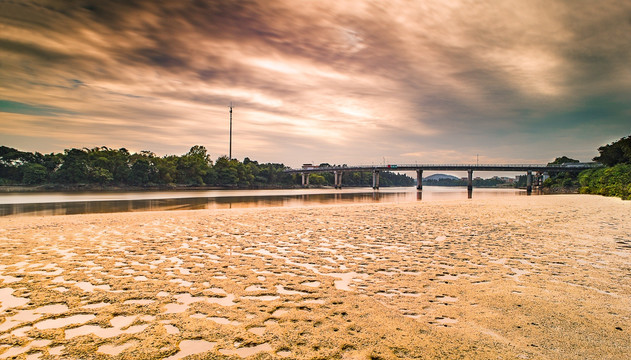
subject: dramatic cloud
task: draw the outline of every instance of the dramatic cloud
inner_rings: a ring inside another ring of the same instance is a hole
[[[47,152],[72,147],[108,146],[181,155],[193,144],[205,145],[214,157],[228,153],[228,104],[234,103],[234,156],[297,165],[306,162],[365,164],[386,162],[472,162],[479,153],[481,162],[545,162],[563,154],[589,161],[598,146],[631,133],[631,3],[624,1],[401,1],[327,0],[190,1],[7,0],[0,2],[0,143],[26,150]]]

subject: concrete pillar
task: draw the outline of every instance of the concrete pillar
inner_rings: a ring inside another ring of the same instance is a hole
[[[338,187],[338,172],[336,171],[334,171],[334,186],[336,190]]]
[[[307,173],[306,176],[306,185],[309,186],[310,173]]]
[[[306,174],[305,173],[301,173],[302,177],[302,185],[303,187],[306,186],[307,182],[306,184],[306,176],[305,176]]]
[[[341,171],[334,171],[334,184],[336,189],[341,189],[342,187],[342,176],[343,172]]]
[[[527,194],[531,194],[532,192],[532,171],[528,170],[530,171],[527,171]]]
[[[472,169],[469,169],[468,172],[468,181],[467,188],[470,192],[472,189],[473,171]]]
[[[423,170],[417,170],[417,188],[418,190],[422,190],[422,178]]]
[[[341,170],[338,175],[338,187],[336,188],[341,189],[342,189],[342,177],[343,173]]]
[[[373,189],[379,189],[379,171],[375,171],[377,170],[373,171]]]

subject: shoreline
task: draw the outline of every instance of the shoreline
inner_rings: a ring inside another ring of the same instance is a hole
[[[188,191],[211,190],[281,190],[304,189],[331,189],[335,188],[331,186],[314,186],[304,187],[300,185],[288,186],[281,186],[241,187],[235,186],[231,187],[211,186],[191,186],[185,185],[165,186],[105,186],[89,184],[85,185],[50,185],[0,185],[0,194],[7,193],[40,193],[63,192],[73,193],[90,192],[142,192],[165,191]],[[579,194],[580,187],[572,187],[568,188],[560,187],[543,187],[532,191],[539,191],[545,194]],[[526,190],[526,187],[492,186],[478,186],[473,189],[507,189]],[[441,187],[449,188],[462,186],[424,184],[424,186]],[[365,186],[346,186],[343,188],[357,188],[370,187],[370,184]],[[389,186],[381,186],[385,189]]]
[[[288,186],[254,186],[246,187],[194,186],[183,185],[171,186],[110,186],[88,185],[35,185],[31,186],[21,185],[0,185],[0,194],[7,193],[38,193],[61,192],[77,193],[86,192],[136,192],[169,191],[188,191],[211,190],[282,190],[305,189],[335,189],[332,186],[309,185],[307,188],[300,185]],[[370,184],[365,186],[344,186],[344,188],[359,188],[370,187]],[[390,186],[382,186],[382,188],[387,188]]]
[[[292,187],[273,186],[269,187],[240,187],[236,186],[232,187],[206,186],[190,186],[186,185],[162,186],[105,186],[90,184],[66,185],[49,184],[47,185],[35,185],[31,186],[25,185],[0,185],[0,193],[20,193],[39,192],[43,193],[50,192],[113,192],[171,191],[204,190],[240,190],[293,189],[298,187]]]
[[[193,186],[184,185],[172,186],[110,186],[88,185],[35,185],[31,186],[23,185],[0,185],[0,194],[5,193],[36,193],[59,192],[128,192],[175,191],[218,190],[282,190],[305,189],[334,189],[334,186],[327,186],[311,185],[304,187],[300,185],[288,186],[271,186],[247,187]],[[509,189],[524,190],[527,188],[522,188],[502,186],[477,186],[473,189]],[[442,185],[424,184],[424,186],[443,188],[459,188],[466,187],[466,185]],[[343,188],[371,188],[371,184],[359,186],[344,186]],[[407,187],[412,188],[416,186],[381,186],[381,188],[386,188]],[[577,189],[575,193],[579,193]]]

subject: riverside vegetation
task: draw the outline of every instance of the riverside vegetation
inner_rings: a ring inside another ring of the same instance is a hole
[[[126,148],[114,149],[103,147],[76,149],[67,149],[62,153],[45,154],[26,152],[0,145],[0,185],[15,185],[42,186],[46,189],[59,189],[91,187],[131,187],[158,188],[182,186],[208,186],[250,188],[292,187],[301,183],[300,175],[283,173],[288,167],[280,163],[259,163],[246,157],[242,162],[222,155],[214,163],[204,146],[195,145],[184,156],[170,155],[159,157],[148,151],[130,153]],[[578,174],[569,172],[550,172],[551,177],[544,182],[544,188],[552,192],[578,192],[631,199],[631,135],[598,148],[599,155],[592,160],[602,163],[604,167],[586,170]],[[384,172],[381,176],[381,186],[414,186],[414,179],[402,174]],[[369,172],[350,172],[343,177],[345,186],[370,186],[372,179]],[[333,173],[310,174],[310,184],[317,186],[333,186]],[[500,178],[474,180],[474,186],[492,187],[505,185]],[[454,186],[461,185],[462,180],[427,181],[426,185],[437,185]],[[580,161],[563,156],[555,159],[550,165]],[[526,177],[522,175],[514,186],[525,186]],[[331,166],[324,163],[319,166]]]
[[[151,188],[203,186],[254,188],[290,187],[301,183],[300,174],[288,174],[283,172],[289,167],[279,163],[259,163],[246,157],[242,162],[225,156],[219,157],[214,163],[204,146],[195,145],[184,156],[170,155],[159,157],[149,151],[130,153],[126,148],[116,149],[101,147],[77,149],[67,149],[62,153],[54,153],[46,154],[26,152],[0,145],[0,185],[17,185],[40,186],[39,189],[57,189],[135,187]],[[415,180],[407,176],[393,173],[383,173],[381,179],[382,186],[412,186]],[[372,180],[370,173],[352,172],[344,175],[345,186],[368,186]],[[310,174],[310,184],[317,186],[333,185],[333,174]]]
[[[580,193],[619,197],[626,200],[631,200],[631,135],[620,139],[610,144],[605,145],[598,148],[599,156],[593,158],[593,160],[603,164],[603,167],[585,170],[578,174],[574,173],[564,172],[552,173],[550,178],[546,180],[543,184],[545,188],[555,191],[563,191],[563,189],[578,190]],[[578,162],[578,160],[571,159],[564,156],[555,160],[552,164]]]

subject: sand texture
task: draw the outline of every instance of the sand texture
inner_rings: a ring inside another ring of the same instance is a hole
[[[559,195],[416,203],[310,207],[129,213],[96,215],[0,218],[0,359],[13,357],[31,359],[180,359],[269,358],[306,359],[626,359],[631,358],[631,202],[588,195]]]

